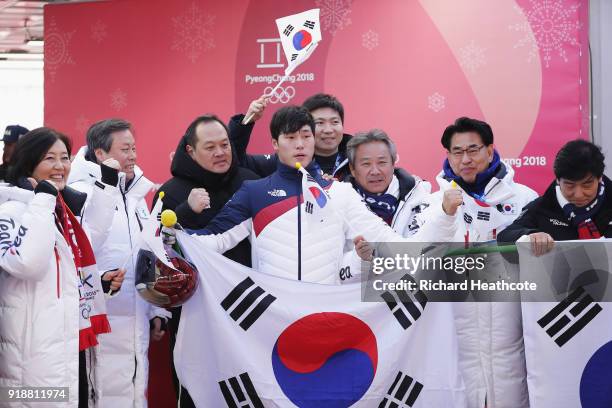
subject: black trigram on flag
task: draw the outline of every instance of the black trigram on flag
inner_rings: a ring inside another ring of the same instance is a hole
[[[226,403],[228,407],[233,408],[243,407],[264,408],[262,402],[257,394],[249,375],[245,372],[236,377],[229,378],[218,383]]]
[[[381,296],[393,314],[404,330],[408,329],[421,315],[427,303],[427,296],[420,290],[413,292],[406,290],[396,290],[394,291],[387,291],[381,294]],[[402,280],[415,282],[413,278],[409,275],[405,275],[400,279]]]
[[[575,290],[567,297],[559,303],[537,322],[555,342],[560,348],[578,333],[598,314],[602,311],[602,307],[598,303],[594,302],[592,297],[580,287]]]
[[[309,201],[307,201],[305,205],[305,212],[311,214],[313,213],[313,203]]]
[[[489,221],[490,219],[490,213],[485,211],[478,211],[477,214],[477,219],[480,220]]]
[[[304,23],[304,26],[308,28],[313,29],[315,25],[315,22],[308,20]]]
[[[285,29],[283,32],[284,35],[289,36],[294,29],[294,27],[293,26],[289,24]]]
[[[247,277],[234,288],[225,298],[221,303],[221,307],[226,311],[235,304],[237,304],[230,313],[230,317],[237,322],[240,320],[239,326],[246,331],[265,311],[277,298],[269,294],[265,294],[265,291],[260,287],[255,285],[252,279]]]
[[[381,402],[378,407],[384,408],[412,407],[416,401],[420,393],[423,388],[423,384],[404,374],[400,371],[395,378],[387,394],[388,394]]]
[[[298,54],[292,54],[291,59],[292,62],[297,58]]]
[[[473,220],[473,217],[470,215],[466,213],[464,213],[464,221],[469,224],[471,224]]]

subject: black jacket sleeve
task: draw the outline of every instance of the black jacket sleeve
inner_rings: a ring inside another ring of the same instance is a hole
[[[521,237],[524,235],[528,235],[539,231],[538,223],[536,213],[536,206],[540,199],[536,199],[524,207],[523,211],[519,217],[510,225],[498,234],[497,239],[498,243],[514,243]]]
[[[252,122],[247,125],[241,123],[244,117],[244,114],[237,114],[231,118],[228,125],[229,131],[229,137],[241,167],[244,167],[252,171],[261,177],[265,177],[271,174],[276,170],[278,159],[276,154],[262,155],[250,155],[246,153],[254,123]]]

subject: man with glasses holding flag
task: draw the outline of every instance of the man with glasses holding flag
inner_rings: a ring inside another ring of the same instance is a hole
[[[462,192],[463,203],[456,220],[458,224],[452,242],[464,242],[466,249],[470,244],[495,240],[499,232],[511,224],[520,214],[523,207],[538,196],[530,187],[513,182],[514,170],[502,161],[494,145],[493,131],[488,123],[471,118],[461,117],[445,129],[440,142],[447,152],[447,158],[443,164],[443,169],[436,177],[440,190],[432,195],[430,205],[440,205],[444,191],[456,189]],[[484,408],[507,407],[520,408],[528,406],[524,352],[522,336],[520,302],[483,302],[469,301],[455,304],[455,316],[459,339],[459,361],[466,386],[469,408]]]

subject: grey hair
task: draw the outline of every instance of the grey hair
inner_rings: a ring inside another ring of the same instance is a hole
[[[127,130],[132,130],[132,125],[128,122],[122,119],[105,119],[107,120],[102,120],[92,125],[87,132],[86,138],[87,144],[87,159],[94,162],[97,162],[95,155],[95,150],[99,148],[106,152],[109,152],[111,148],[113,140],[111,134],[118,131]]]
[[[373,129],[366,132],[358,132],[348,142],[346,150],[347,157],[351,166],[355,167],[355,162],[356,150],[360,145],[373,142],[382,142],[386,144],[389,150],[393,163],[395,163],[397,159],[397,149],[394,143],[384,131],[380,129]]]

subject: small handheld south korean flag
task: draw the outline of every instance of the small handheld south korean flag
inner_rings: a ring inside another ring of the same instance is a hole
[[[330,207],[330,198],[328,194],[312,176],[304,169],[300,163],[296,163],[296,167],[302,174],[302,189],[304,200],[304,210],[306,214],[306,218],[311,222],[308,223],[319,223],[323,221],[326,212]]]
[[[322,38],[321,35],[319,19],[319,9],[312,9],[301,13],[288,16],[277,19],[276,22],[284,52],[288,62],[288,65],[285,71],[285,75],[290,75],[293,70],[300,64],[308,59]]]

